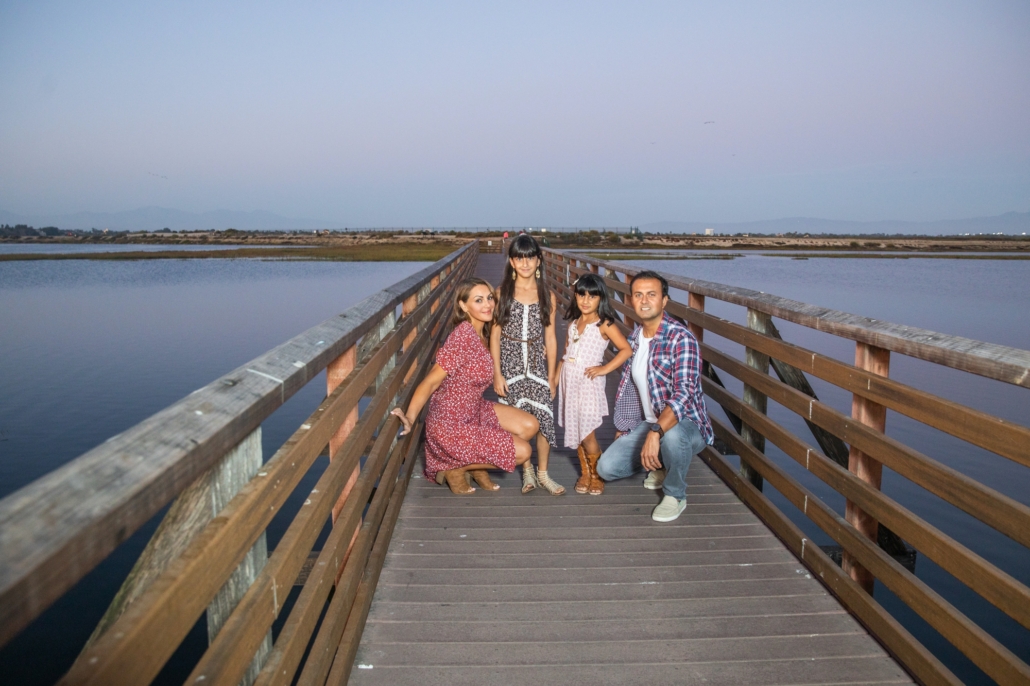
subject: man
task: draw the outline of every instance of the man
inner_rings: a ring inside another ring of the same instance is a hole
[[[597,464],[597,474],[606,481],[628,477],[643,468],[649,471],[643,487],[653,490],[663,488],[664,498],[652,513],[652,519],[661,522],[674,521],[686,507],[686,474],[693,457],[715,439],[703,399],[700,380],[701,358],[698,342],[685,326],[665,313],[668,297],[668,282],[654,271],[643,271],[634,276],[630,282],[632,305],[640,323],[629,337],[633,355],[625,364],[615,403],[614,422],[618,431],[616,440],[602,455]]]

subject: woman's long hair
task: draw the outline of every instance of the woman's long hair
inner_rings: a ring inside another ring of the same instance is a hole
[[[598,296],[600,298],[597,311],[601,324],[613,324],[616,320],[616,313],[611,304],[603,278],[591,272],[580,276],[573,284],[574,293],[580,295]],[[564,315],[565,320],[575,320],[583,315],[574,296]]]
[[[457,286],[453,297],[452,306],[453,309],[451,323],[451,328],[457,327],[461,322],[469,322],[471,325],[471,317],[470,313],[466,312],[461,308],[459,303],[467,303],[472,289],[477,286],[481,285],[486,286],[491,294],[494,292],[493,286],[481,278],[475,277],[470,277],[460,282]],[[489,321],[484,324],[483,334],[489,341],[493,322]]]
[[[515,271],[511,264],[511,259],[536,257],[540,259],[539,270],[540,275],[537,279],[537,287],[541,322],[544,329],[550,324],[551,310],[551,303],[548,292],[545,286],[545,268],[542,250],[536,240],[528,234],[520,234],[511,244],[508,250],[508,259],[505,264],[499,299],[495,312],[495,322],[502,327],[507,323],[511,308],[511,303],[514,298],[515,276]]]

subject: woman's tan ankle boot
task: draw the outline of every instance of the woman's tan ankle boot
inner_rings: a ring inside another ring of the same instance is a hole
[[[596,465],[602,453],[591,454],[586,452],[585,457],[589,467],[590,473],[590,478],[588,492],[591,495],[599,495],[603,493],[604,489],[604,483],[598,475]]]
[[[581,474],[575,484],[574,489],[577,493],[584,494],[588,492],[591,472],[589,465],[586,459],[585,450],[581,444],[577,450],[580,466]]]

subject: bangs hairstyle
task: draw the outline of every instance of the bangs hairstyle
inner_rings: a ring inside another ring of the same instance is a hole
[[[575,294],[595,296],[600,298],[597,311],[601,324],[613,324],[616,320],[616,314],[611,304],[603,279],[596,274],[588,273],[579,277],[572,285]],[[564,314],[564,320],[575,320],[583,315],[574,296]]]
[[[502,282],[500,287],[499,300],[496,306],[495,315],[495,322],[502,327],[507,323],[510,313],[511,303],[514,298],[515,271],[511,264],[512,259],[537,257],[540,261],[539,270],[540,275],[537,279],[537,289],[540,317],[543,328],[549,327],[551,314],[551,303],[545,284],[545,268],[542,250],[536,240],[528,234],[520,234],[511,243],[508,250],[508,259],[505,264]]]
[[[473,288],[480,285],[486,286],[490,294],[493,294],[494,290],[490,284],[481,278],[475,277],[472,277],[462,280],[457,286],[453,298],[452,304],[453,310],[451,322],[451,328],[457,327],[463,322],[467,322],[471,323],[471,315],[462,310],[459,303],[467,303]],[[492,328],[492,322],[489,321],[484,324],[483,334],[489,340]]]

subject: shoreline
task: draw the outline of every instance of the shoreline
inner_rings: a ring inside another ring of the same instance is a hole
[[[0,261],[55,260],[248,259],[322,261],[436,261],[472,239],[502,240],[501,236],[484,233],[463,233],[434,235],[373,233],[296,234],[255,232],[215,231],[176,234],[162,232],[81,236],[32,237],[0,239],[2,245],[95,246],[99,249],[91,252],[0,253]],[[668,234],[635,236],[591,231],[587,232],[534,234],[547,246],[557,249],[577,249],[608,259],[729,259],[749,253],[805,259],[825,257],[879,259],[927,258],[932,259],[1030,259],[1030,237],[1020,236],[799,236],[793,235],[709,236]],[[736,255],[644,255],[653,250],[736,251]],[[105,246],[170,246],[166,251],[122,250],[115,252],[101,250]],[[212,248],[207,250],[174,250],[175,246]]]

